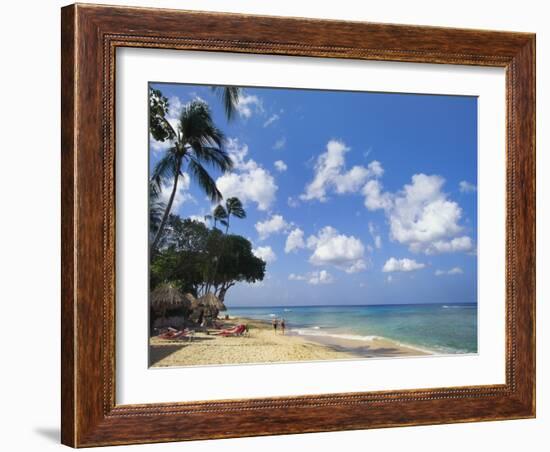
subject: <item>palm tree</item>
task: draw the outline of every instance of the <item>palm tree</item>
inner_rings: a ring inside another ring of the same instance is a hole
[[[160,193],[158,187],[154,183],[150,181],[149,186],[149,230],[152,239],[153,234],[157,231],[163,216],[163,214],[166,208],[166,204],[161,200],[159,199]]]
[[[225,226],[225,235],[227,236],[229,227],[230,217],[233,216],[241,219],[246,218],[246,213],[240,200],[236,197],[231,197],[226,200],[225,208],[221,203],[214,209],[213,214],[208,216],[215,222],[213,228],[215,228],[218,221]],[[226,240],[223,240],[218,254],[214,259],[214,267],[212,281],[214,281],[218,272],[219,261],[225,249]]]
[[[237,218],[242,219],[246,218],[246,213],[243,207],[242,203],[239,199],[235,197],[231,197],[226,200],[226,209],[227,214],[226,227],[226,235],[229,229],[230,217],[233,216]]]
[[[214,222],[214,226],[212,227],[216,228],[217,221],[218,223],[219,221],[222,225],[227,226],[228,222],[227,224],[228,215],[225,209],[222,205],[218,205],[214,210],[212,214],[212,218]]]
[[[227,119],[230,120],[234,117],[239,101],[242,91],[241,87],[229,86],[213,86],[212,89],[214,92],[218,94],[222,101],[226,115]]]
[[[242,203],[239,199],[235,197],[231,197],[226,200],[225,208],[221,203],[215,208],[212,215],[208,215],[209,219],[213,219],[214,223],[214,228],[216,228],[217,222],[221,223],[225,228],[225,234],[227,234],[229,228],[230,218],[232,216],[241,219],[246,218],[246,213],[243,207]]]
[[[157,114],[154,119],[162,125],[167,134],[166,139],[170,140],[172,145],[166,152],[164,156],[156,165],[153,171],[152,180],[160,190],[163,181],[172,179],[172,189],[165,210],[151,246],[152,251],[156,250],[174,201],[179,178],[183,173],[183,166],[187,163],[187,170],[191,176],[205,192],[212,202],[219,202],[222,198],[214,180],[205,168],[205,163],[223,172],[225,172],[232,169],[232,160],[223,148],[224,135],[213,122],[210,110],[207,104],[201,101],[193,101],[182,108],[176,131],[166,119],[164,114]]]

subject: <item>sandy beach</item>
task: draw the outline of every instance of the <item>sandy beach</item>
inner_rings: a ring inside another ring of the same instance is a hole
[[[173,340],[162,339],[157,336],[150,338],[150,367],[190,366],[232,364],[288,362],[389,357],[418,356],[428,354],[423,351],[401,345],[388,339],[376,338],[367,341],[327,336],[304,336],[296,335],[289,329],[284,336],[280,331],[274,332],[270,323],[238,317],[223,321],[223,328],[229,328],[238,324],[247,324],[249,328],[248,336],[226,337],[213,334],[215,329],[195,333],[193,339]]]

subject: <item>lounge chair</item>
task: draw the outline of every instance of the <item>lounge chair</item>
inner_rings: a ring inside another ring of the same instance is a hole
[[[234,327],[229,329],[225,329],[218,332],[212,333],[210,333],[214,335],[229,336],[238,336],[243,335],[246,330],[246,325],[242,324],[239,324]]]
[[[175,340],[187,338],[191,341],[192,340],[194,335],[194,331],[187,330],[187,329],[182,330],[178,330],[170,329],[164,333],[160,334],[159,335],[158,337],[162,339],[171,340]]]

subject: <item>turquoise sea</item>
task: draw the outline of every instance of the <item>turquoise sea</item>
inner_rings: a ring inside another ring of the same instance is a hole
[[[231,316],[239,316],[268,321],[274,318],[284,319],[288,330],[293,334],[308,336],[330,336],[336,338],[370,341],[375,337],[386,338],[405,346],[409,346],[437,354],[454,354],[477,353],[477,304],[458,303],[448,304],[410,304],[388,305],[349,306],[259,307],[240,307],[228,308],[227,314]]]

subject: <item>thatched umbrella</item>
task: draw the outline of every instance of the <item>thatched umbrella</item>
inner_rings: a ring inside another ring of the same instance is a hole
[[[189,309],[192,311],[198,308],[200,304],[199,303],[197,299],[191,293],[187,293],[183,295],[190,303]]]
[[[216,313],[221,310],[226,310],[225,306],[214,293],[209,292],[198,299],[198,303],[203,306],[207,309],[211,311],[215,311]]]
[[[172,283],[162,283],[155,288],[151,293],[150,300],[151,306],[154,311],[161,314],[164,318],[167,310],[178,308],[191,309],[192,301],[187,295],[183,295]]]
[[[210,321],[217,316],[220,310],[226,310],[225,305],[221,302],[217,296],[212,293],[207,293],[198,299],[199,304],[204,310],[204,314]]]

